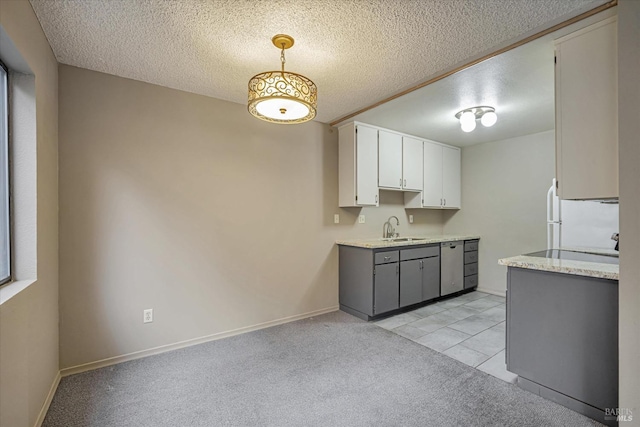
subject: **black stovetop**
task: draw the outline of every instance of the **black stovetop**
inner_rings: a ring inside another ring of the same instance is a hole
[[[565,250],[552,249],[526,254],[526,256],[550,258],[553,259],[561,259],[577,261],[591,262],[611,264],[619,264],[619,258],[616,256],[588,253]]]

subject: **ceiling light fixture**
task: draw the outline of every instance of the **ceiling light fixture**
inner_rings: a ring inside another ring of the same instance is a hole
[[[495,112],[495,108],[487,106],[479,106],[477,107],[467,108],[456,113],[455,117],[460,120],[461,129],[465,132],[472,132],[476,127],[476,120],[480,119],[482,125],[486,127],[492,127],[497,121],[497,115]]]
[[[302,75],[284,71],[285,61],[285,50],[293,46],[295,40],[288,35],[278,34],[272,38],[272,43],[281,50],[281,71],[269,71],[258,74],[251,78],[248,84],[248,109],[251,114],[259,119],[274,123],[285,124],[293,124],[302,123],[313,119],[316,115],[317,99],[317,87],[311,80]]]

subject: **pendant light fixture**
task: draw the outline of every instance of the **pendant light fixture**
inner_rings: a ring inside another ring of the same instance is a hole
[[[272,38],[272,43],[281,50],[281,71],[269,71],[258,74],[251,78],[248,84],[248,110],[253,116],[269,122],[283,124],[293,124],[302,123],[313,119],[316,115],[317,99],[317,87],[311,80],[302,75],[285,71],[285,50],[291,48],[295,41],[290,35],[278,34]]]
[[[495,112],[495,108],[488,106],[478,106],[459,111],[459,112],[454,116],[460,120],[461,129],[465,132],[472,132],[476,127],[476,120],[480,119],[482,125],[486,127],[492,127],[497,121],[497,115]]]

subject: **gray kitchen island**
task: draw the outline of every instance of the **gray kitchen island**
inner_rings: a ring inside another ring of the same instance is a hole
[[[500,264],[508,266],[507,281],[506,361],[508,370],[518,375],[518,386],[608,425],[618,425],[615,416],[610,415],[618,406],[618,272],[617,257],[575,251],[552,250],[500,260]]]

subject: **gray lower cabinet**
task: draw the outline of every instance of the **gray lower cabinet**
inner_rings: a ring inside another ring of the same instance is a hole
[[[400,270],[401,274],[400,283],[400,307],[404,307],[422,302],[422,264],[421,260],[409,260],[400,263]]]
[[[440,297],[440,257],[432,257],[421,260],[422,266],[422,300],[427,301]]]
[[[618,281],[509,267],[507,290],[506,354],[507,370],[519,375],[518,386],[609,425],[617,425],[614,418],[606,418],[606,409],[618,408]]]
[[[399,266],[398,262],[378,265],[374,267],[374,302],[373,315],[384,313],[399,308]]]
[[[460,241],[452,244],[453,249],[447,249],[447,254],[456,254],[453,258],[441,264],[441,244],[413,245],[405,247],[370,249],[346,245],[339,245],[339,301],[341,310],[366,320],[406,307],[437,299],[449,293],[455,293],[477,285],[477,263],[464,265],[465,258],[471,261],[477,260],[477,240],[464,242]],[[450,291],[441,292],[441,276],[446,273],[445,281],[450,285],[454,284]],[[476,249],[474,253],[465,257],[462,250],[467,248]],[[469,271],[472,275],[464,276],[468,266],[476,267]],[[447,272],[442,272],[443,267]]]
[[[478,253],[479,240],[469,240],[464,242],[464,289],[470,289],[478,286],[478,267],[479,257]]]
[[[368,320],[374,316],[399,308],[399,250],[379,249],[369,249],[347,246],[339,246],[339,297],[340,309],[355,316]]]
[[[440,256],[439,246],[434,245],[422,248],[402,250],[400,254],[400,308],[436,298],[440,296]]]

